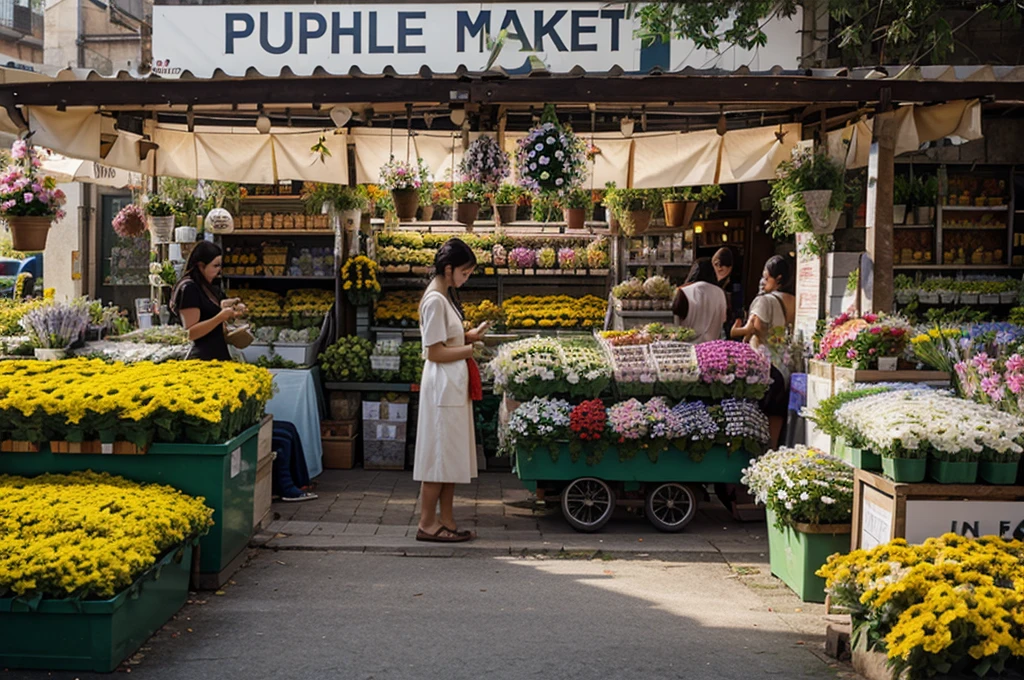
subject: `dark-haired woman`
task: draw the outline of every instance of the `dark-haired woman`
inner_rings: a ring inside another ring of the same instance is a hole
[[[693,329],[695,333],[694,344],[720,339],[727,312],[726,294],[718,285],[716,274],[710,259],[703,258],[696,261],[692,266],[686,281],[677,291],[673,304],[673,311],[677,325]]]
[[[192,346],[187,358],[201,360],[218,360],[227,361],[231,358],[224,332],[226,323],[245,313],[237,298],[225,299],[220,290],[213,282],[220,274],[222,263],[222,250],[212,242],[200,241],[189,256],[184,273],[172,291],[170,307],[188,331]]]
[[[732,338],[747,341],[755,348],[768,344],[768,338],[774,334],[787,334],[791,332],[795,319],[795,309],[794,282],[790,263],[786,258],[776,255],[767,261],[764,268],[762,292],[752,301],[746,324],[736,321],[731,333]],[[773,353],[772,375],[773,380],[768,392],[761,404],[763,410],[769,417],[773,447],[777,447],[784,422],[788,412],[788,395],[789,367],[780,364]]]
[[[464,317],[457,291],[470,277],[476,266],[476,256],[462,240],[452,238],[442,245],[435,257],[435,274],[422,299],[419,308],[424,364],[421,381],[414,468],[414,480],[421,482],[421,516],[416,538],[422,541],[454,542],[472,540],[474,533],[457,529],[453,511],[455,483],[468,483],[477,476],[476,447],[470,385],[473,343],[481,339],[489,326],[485,323],[470,331],[464,331]],[[436,511],[440,503],[440,518]]]

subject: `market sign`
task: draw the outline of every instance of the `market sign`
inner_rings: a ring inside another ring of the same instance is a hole
[[[401,74],[417,74],[424,65],[439,73],[452,73],[463,66],[472,71],[482,71],[497,50],[496,64],[510,70],[526,67],[532,56],[552,72],[567,72],[579,66],[589,72],[605,72],[618,66],[627,71],[645,71],[656,66],[672,71],[685,67],[734,69],[744,65],[767,70],[773,66],[797,67],[801,16],[771,22],[765,30],[769,37],[768,46],[756,52],[731,48],[720,54],[697,49],[690,43],[675,40],[671,45],[644,46],[634,33],[638,25],[635,15],[628,15],[625,4],[597,2],[557,3],[526,3],[295,4],[159,5],[153,7],[153,73],[172,78],[187,70],[197,77],[210,77],[217,68],[232,76],[244,76],[249,67],[269,76],[288,66],[296,75],[310,75],[318,67],[334,74],[347,74],[353,66],[367,73],[380,73],[389,67]],[[500,35],[507,36],[499,52],[495,47]]]
[[[934,501],[908,500],[906,506],[906,538],[909,543],[918,544],[930,537],[937,537],[949,532],[972,538],[994,535],[1006,539],[1024,540],[1024,502],[971,501],[961,500]]]

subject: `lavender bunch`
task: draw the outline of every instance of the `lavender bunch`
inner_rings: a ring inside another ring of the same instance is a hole
[[[21,320],[20,324],[29,337],[30,344],[34,347],[44,349],[65,349],[81,337],[88,326],[91,316],[90,303],[85,297],[66,302],[51,302],[28,312]]]

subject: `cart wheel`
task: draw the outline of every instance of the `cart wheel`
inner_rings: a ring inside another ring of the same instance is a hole
[[[647,495],[645,505],[646,514],[650,522],[659,530],[665,532],[679,532],[694,518],[698,504],[698,500],[692,489],[688,485],[677,483],[666,483],[654,486]]]
[[[615,507],[615,493],[607,483],[597,478],[586,477],[574,480],[563,490],[561,498],[562,511],[568,523],[576,530],[582,532],[595,532],[602,528],[609,520]]]

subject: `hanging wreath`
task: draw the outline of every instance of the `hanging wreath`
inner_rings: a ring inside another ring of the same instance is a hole
[[[497,141],[490,137],[480,137],[471,143],[458,167],[464,181],[472,181],[477,182],[487,187],[495,187],[510,175],[510,164],[508,154],[502,150]]]
[[[587,144],[573,133],[569,126],[561,126],[554,117],[552,108],[548,108],[545,113],[545,121],[533,129],[520,141],[517,153],[517,165],[520,184],[535,194],[551,194],[564,195],[583,185],[586,175],[586,160]]]
[[[143,209],[134,203],[125,206],[112,221],[112,226],[115,232],[122,238],[134,238],[139,236],[147,230],[147,223],[145,213]]]

